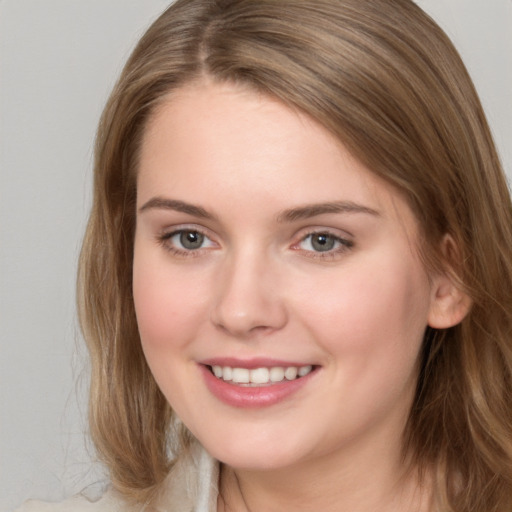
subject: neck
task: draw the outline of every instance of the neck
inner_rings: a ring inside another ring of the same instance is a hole
[[[404,471],[404,461],[397,457],[390,457],[391,453],[400,453],[392,448],[372,452],[372,447],[366,447],[365,452],[347,454],[344,462],[338,458],[334,461],[329,457],[313,461],[309,460],[295,466],[277,470],[245,470],[222,466],[220,483],[219,512],[276,512],[284,510],[292,510],[299,512],[318,510],[325,512],[338,512],[342,511],[359,512],[426,512],[431,510],[430,497],[431,486],[425,483],[421,484],[416,470]]]

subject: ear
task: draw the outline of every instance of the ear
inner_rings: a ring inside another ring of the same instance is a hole
[[[457,280],[454,267],[457,263],[459,258],[459,253],[451,235],[445,235],[440,246],[443,260],[445,262],[445,269],[432,277],[431,300],[430,308],[428,318],[428,325],[433,328],[440,329],[445,329],[456,325],[461,322],[468,313],[471,307],[471,299],[461,288]]]

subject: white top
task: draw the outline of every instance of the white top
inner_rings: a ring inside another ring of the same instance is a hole
[[[216,512],[217,508],[219,465],[202,447],[194,447],[190,452],[178,459],[162,486],[162,490],[156,504],[152,504],[151,510],[157,512]],[[59,503],[48,503],[32,500],[26,502],[14,512],[144,512],[145,506],[130,507],[115,491],[111,490],[105,493],[101,499],[93,502],[80,495]]]

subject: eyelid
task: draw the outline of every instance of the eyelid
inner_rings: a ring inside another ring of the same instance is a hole
[[[200,233],[209,238],[213,237],[212,236],[210,230],[200,225],[194,224],[179,224],[175,225],[169,226],[163,228],[159,230],[158,236],[161,237],[167,236],[168,237],[180,232],[187,231],[191,231]]]
[[[215,240],[216,237],[207,229],[202,226],[200,226],[193,224],[183,224],[164,228],[158,232],[156,238],[158,243],[163,246],[166,250],[179,256],[191,257],[198,256],[205,251],[209,251],[213,248],[220,246]],[[170,240],[175,236],[184,232],[197,232],[203,236],[211,242],[211,246],[197,248],[199,249],[189,250],[171,245]]]
[[[334,237],[341,240],[353,243],[354,235],[348,231],[337,228],[323,226],[321,225],[313,225],[301,229],[292,237],[296,240],[295,244],[303,240],[307,237],[311,235],[318,234],[326,234]]]
[[[352,249],[354,245],[353,235],[350,234],[337,229],[322,227],[311,227],[300,231],[296,236],[296,241],[292,244],[291,248],[296,251],[301,252],[308,257],[326,260],[335,258]],[[331,236],[341,245],[336,248],[324,251],[305,250],[299,246],[309,237],[321,234]]]

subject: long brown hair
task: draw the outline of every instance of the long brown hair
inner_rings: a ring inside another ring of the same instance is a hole
[[[462,61],[444,32],[411,0],[178,0],[154,22],[131,55],[103,113],[97,136],[93,206],[81,254],[78,300],[82,328],[92,359],[90,410],[91,433],[101,458],[108,464],[114,486],[133,500],[144,501],[156,489],[187,442],[172,425],[172,411],[156,385],[143,356],[135,318],[131,284],[138,152],[144,129],[155,108],[177,88],[206,74],[217,81],[241,82],[306,113],[327,127],[362,163],[396,187],[406,197],[422,228],[423,255],[427,266],[446,269],[472,301],[471,311],[458,327],[437,331],[429,329],[425,339],[416,395],[404,436],[404,448],[418,468],[433,471],[438,505],[443,511],[503,511],[512,509],[512,215],[510,195],[480,102]],[[439,244],[446,233],[452,237],[456,250],[442,257]]]

